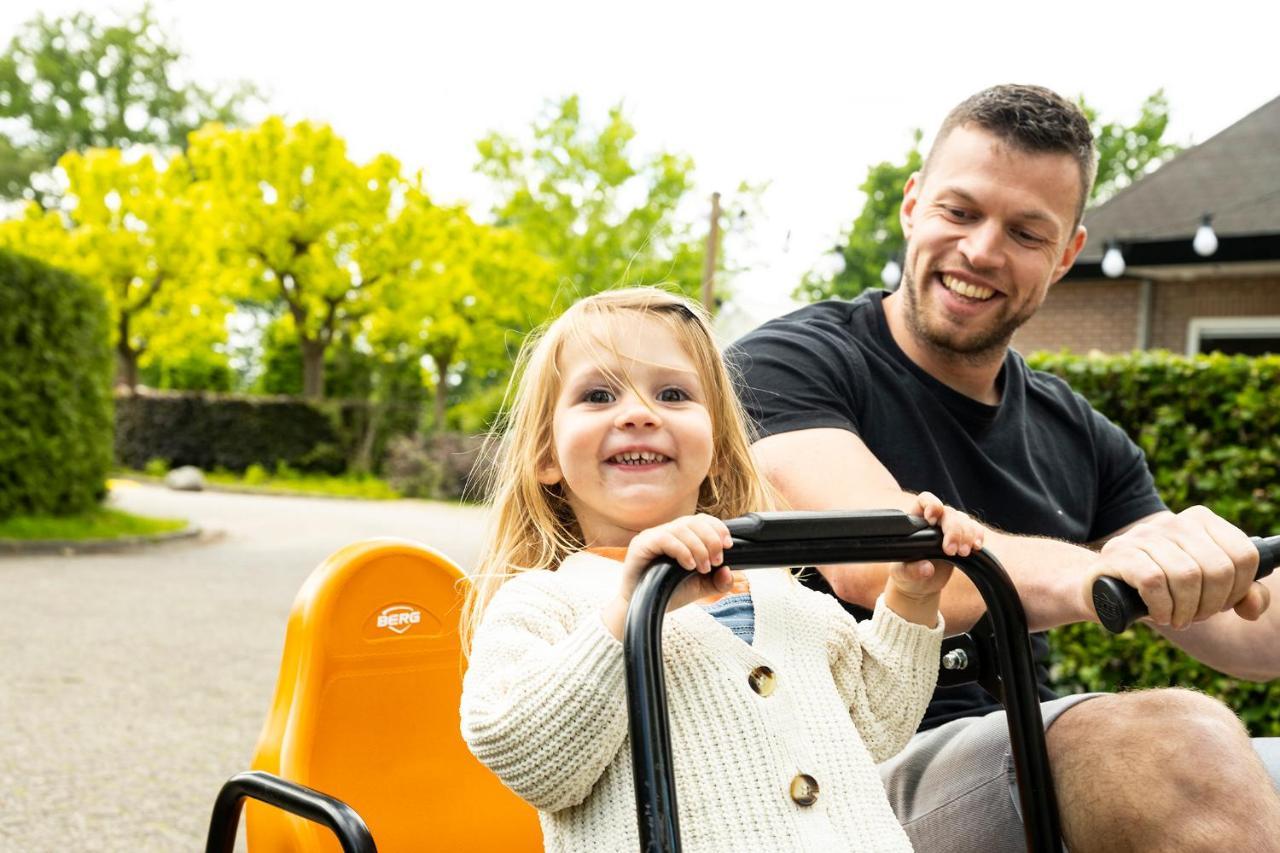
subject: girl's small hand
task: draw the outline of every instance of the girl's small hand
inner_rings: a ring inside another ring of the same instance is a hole
[[[721,520],[705,514],[678,518],[665,524],[640,532],[631,541],[624,562],[624,575],[620,596],[628,602],[641,576],[650,563],[664,554],[689,571],[695,573],[696,579],[682,584],[673,596],[669,609],[675,609],[701,597],[728,590],[732,584],[731,571],[724,564],[724,552],[733,542],[727,527]]]
[[[949,555],[969,556],[974,551],[981,550],[985,531],[983,527],[966,514],[956,509],[947,507],[934,494],[927,492],[922,492],[917,495],[915,504],[908,512],[922,517],[932,526],[940,526],[943,534],[943,551]]]
[[[951,563],[925,561],[893,565],[891,569],[889,581],[886,587],[886,601],[893,610],[909,620],[929,625],[935,625],[941,590],[949,580],[953,569]],[[934,494],[923,492],[916,496],[916,502],[908,512],[922,517],[930,524],[941,528],[943,535],[943,552],[951,556],[967,556],[982,548],[984,528],[963,512],[945,506]]]
[[[631,541],[624,560],[623,576],[618,597],[604,611],[605,622],[616,637],[621,637],[626,608],[643,573],[654,560],[665,555],[693,574],[692,578],[681,584],[671,598],[668,609],[673,610],[705,596],[729,591],[733,582],[732,573],[724,563],[724,553],[733,543],[727,527],[721,520],[705,514],[678,518],[665,524],[639,532]]]

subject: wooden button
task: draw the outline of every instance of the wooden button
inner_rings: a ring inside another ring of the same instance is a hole
[[[748,678],[751,688],[762,697],[768,697],[775,691],[777,678],[773,671],[768,666],[760,666],[751,671]]]
[[[815,778],[807,774],[799,774],[793,778],[790,787],[790,795],[794,802],[805,807],[813,805],[817,800],[819,793],[819,786]]]

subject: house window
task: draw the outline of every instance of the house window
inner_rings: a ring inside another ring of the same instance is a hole
[[[1190,319],[1187,342],[1187,354],[1219,352],[1226,354],[1261,355],[1271,353],[1280,353],[1280,316],[1259,316],[1255,317],[1204,317]]]

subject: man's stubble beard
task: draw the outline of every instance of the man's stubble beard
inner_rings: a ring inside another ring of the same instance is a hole
[[[942,357],[974,366],[979,366],[1003,359],[1014,334],[1036,311],[1033,307],[1019,315],[999,319],[993,328],[968,340],[958,340],[959,335],[947,334],[936,328],[931,328],[922,315],[919,293],[909,264],[904,264],[901,286],[904,292],[905,321],[909,330],[917,340]]]

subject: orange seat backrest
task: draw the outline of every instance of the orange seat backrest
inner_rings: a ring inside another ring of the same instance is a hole
[[[282,664],[273,702],[251,765],[323,792],[348,803],[366,820],[380,853],[474,850],[541,851],[542,847],[536,812],[507,789],[469,753],[458,731],[462,662],[457,627],[466,576],[446,556],[419,544],[399,539],[375,539],[347,546],[326,559],[310,576],[298,594],[288,622]],[[247,840],[252,853],[340,851],[329,830],[251,801],[247,810]]]

